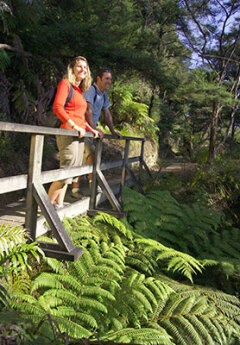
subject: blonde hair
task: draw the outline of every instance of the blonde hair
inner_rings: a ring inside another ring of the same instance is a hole
[[[86,77],[82,80],[79,86],[79,87],[83,93],[84,92],[91,86],[92,81],[91,74],[87,60],[85,58],[81,56],[77,56],[70,62],[67,68],[67,72],[65,76],[65,78],[69,80],[70,83],[75,84],[76,80],[76,77],[73,71],[74,67],[75,66],[77,62],[82,61],[86,62],[87,66],[87,73]]]

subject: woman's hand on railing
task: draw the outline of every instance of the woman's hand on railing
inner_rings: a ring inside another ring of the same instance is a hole
[[[100,136],[98,130],[95,130],[93,129],[94,138],[99,138]]]
[[[77,125],[74,125],[73,129],[79,132],[79,137],[81,138],[85,136],[86,132],[86,130],[82,128]]]

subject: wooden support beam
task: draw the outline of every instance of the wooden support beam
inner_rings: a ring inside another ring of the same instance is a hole
[[[106,195],[114,210],[115,210],[120,213],[122,212],[121,206],[120,205],[117,199],[111,189],[102,172],[100,170],[98,171],[97,172],[97,179],[101,188],[102,188]]]
[[[58,246],[54,247],[55,246],[50,246],[49,248],[49,244],[53,244],[51,243],[39,242],[40,245],[44,252],[47,257],[50,257],[58,259],[58,260],[75,261],[80,257],[83,255],[83,249],[80,247],[74,247],[73,251],[67,252],[60,250]]]
[[[41,209],[42,213],[49,225],[60,247],[61,248],[69,252],[73,250],[74,246],[61,221],[54,207],[51,203],[47,194],[43,186],[39,183],[35,183],[34,185],[33,192],[34,197],[36,200]]]
[[[145,194],[144,190],[143,190],[141,185],[137,179],[134,173],[130,167],[129,168],[128,164],[126,164],[126,168],[130,175],[134,183],[138,189],[140,193]]]
[[[151,178],[154,179],[154,178],[149,169],[145,161],[143,159],[141,163],[143,165],[146,171]]]

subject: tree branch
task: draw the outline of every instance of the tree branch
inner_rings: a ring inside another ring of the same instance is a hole
[[[0,50],[7,50],[15,52],[21,55],[27,56],[31,57],[32,55],[32,54],[19,49],[11,46],[7,44],[1,43],[0,44]]]

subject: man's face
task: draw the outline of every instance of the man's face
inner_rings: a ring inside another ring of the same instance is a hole
[[[97,84],[100,90],[104,91],[109,89],[111,85],[112,80],[112,76],[110,72],[104,72],[101,79],[99,76],[97,79]]]

